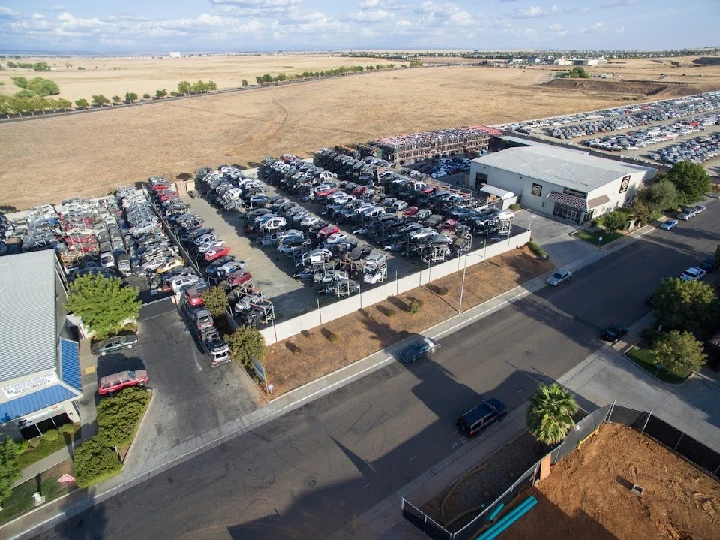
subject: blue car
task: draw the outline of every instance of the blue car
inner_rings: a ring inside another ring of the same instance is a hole
[[[678,220],[673,219],[669,219],[664,222],[660,225],[660,228],[666,230],[670,230],[674,228],[678,224]]]

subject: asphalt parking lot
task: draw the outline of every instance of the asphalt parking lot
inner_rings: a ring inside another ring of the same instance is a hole
[[[514,224],[531,230],[531,239],[541,245],[549,255],[552,262],[558,267],[565,266],[571,262],[584,257],[599,249],[584,241],[569,235],[580,228],[575,223],[554,217],[546,216],[526,210],[521,210],[515,213]]]
[[[148,388],[153,389],[153,398],[128,458],[128,463],[140,463],[185,441],[253,411],[259,407],[261,398],[256,386],[237,363],[233,362],[213,367],[198,349],[176,310],[140,323],[138,334],[139,344],[135,348],[98,358],[97,378],[128,369],[147,369],[149,377]]]

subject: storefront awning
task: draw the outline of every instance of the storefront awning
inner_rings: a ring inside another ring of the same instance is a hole
[[[62,402],[79,397],[80,394],[73,392],[61,384],[57,384],[0,404],[0,423],[5,423]]]
[[[548,195],[548,199],[554,200],[562,204],[576,208],[585,212],[586,208],[586,203],[585,199],[562,193],[552,192]]]

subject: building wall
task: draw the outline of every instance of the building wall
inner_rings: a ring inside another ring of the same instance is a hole
[[[605,195],[610,199],[610,202],[595,208],[593,213],[593,217],[598,217],[630,202],[635,196],[638,190],[642,185],[644,181],[654,178],[656,171],[647,172],[643,171],[639,171],[626,176],[630,177],[626,191],[622,191],[623,177],[620,177],[605,185],[589,193],[588,200],[589,200]]]

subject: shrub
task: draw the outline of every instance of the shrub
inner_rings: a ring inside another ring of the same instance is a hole
[[[395,317],[397,313],[395,309],[389,308],[385,311],[385,313],[387,317],[391,318]]]
[[[648,328],[644,328],[641,332],[641,338],[648,342],[652,346],[656,340],[661,334],[656,328],[650,327]]]
[[[511,210],[516,211],[521,209],[521,205],[518,203],[514,203],[509,206],[510,211]]]
[[[59,439],[59,432],[56,430],[49,430],[42,436],[47,440],[52,442]]]
[[[610,231],[620,230],[626,228],[627,224],[627,214],[619,209],[604,216],[603,224],[606,229]]]
[[[421,310],[421,305],[417,300],[413,299],[410,303],[408,307],[408,312],[412,314],[416,314],[420,312]]]
[[[25,453],[28,449],[29,447],[28,442],[27,440],[23,440],[19,442],[16,442],[15,447],[16,451],[18,455]]]
[[[121,446],[129,443],[133,437],[137,426],[145,411],[148,402],[150,398],[148,393],[144,388],[127,388],[116,396],[103,399],[97,407],[97,419],[99,430],[97,438],[103,441],[109,446]]]
[[[436,292],[439,296],[445,296],[449,294],[449,289],[446,287],[437,287]]]
[[[546,251],[542,249],[542,247],[538,244],[535,242],[531,241],[527,244],[532,253],[541,258],[548,258],[548,255]]]
[[[85,441],[76,449],[73,466],[78,486],[84,488],[101,481],[120,472],[122,465],[116,452],[111,448],[107,444],[102,438],[96,436]]]

